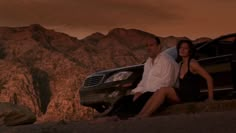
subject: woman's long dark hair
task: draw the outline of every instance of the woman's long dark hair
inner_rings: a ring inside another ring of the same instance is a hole
[[[176,47],[177,49],[177,56],[176,60],[177,62],[181,62],[182,60],[182,58],[179,54],[179,50],[182,44],[185,43],[188,45],[189,49],[189,53],[190,59],[195,58],[195,50],[196,52],[195,47],[193,44],[191,40],[180,40],[177,45]]]

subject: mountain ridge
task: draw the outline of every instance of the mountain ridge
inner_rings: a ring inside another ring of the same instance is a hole
[[[142,63],[147,57],[145,49],[145,43],[148,38],[153,38],[155,35],[136,29],[132,29],[116,28],[112,30],[106,35],[99,33],[94,33],[89,36],[79,40],[66,34],[47,29],[38,24],[33,24],[33,25],[21,27],[0,27],[0,66],[1,70],[0,79],[0,100],[4,102],[9,102],[24,105],[28,107],[36,114],[38,119],[43,121],[67,119],[69,120],[80,119],[91,119],[92,115],[95,111],[90,108],[84,107],[79,104],[79,98],[78,91],[86,77],[90,74],[96,71],[119,67],[138,64]],[[188,39],[185,37],[178,37],[170,36],[168,37],[160,37],[164,49],[170,47],[175,46],[179,39]]]

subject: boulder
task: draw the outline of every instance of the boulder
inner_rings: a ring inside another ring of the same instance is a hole
[[[18,105],[9,103],[0,103],[0,126],[4,126],[3,125],[7,126],[11,126],[27,124],[31,124],[35,122],[36,121],[36,117],[34,113],[28,108],[22,105]]]

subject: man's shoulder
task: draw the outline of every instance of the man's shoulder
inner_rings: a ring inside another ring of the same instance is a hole
[[[148,57],[145,62],[144,64],[148,64],[146,63],[151,62],[152,59],[149,57]]]

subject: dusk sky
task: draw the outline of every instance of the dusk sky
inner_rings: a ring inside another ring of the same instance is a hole
[[[13,27],[26,26],[37,23],[49,29],[54,29],[55,31],[62,32],[81,39],[95,32],[100,32],[105,34],[114,28],[133,28],[152,33],[158,36],[186,36],[192,39],[205,36],[208,37],[217,37],[221,35],[236,32],[236,0],[141,0],[65,0],[0,0],[0,26],[8,26]]]

